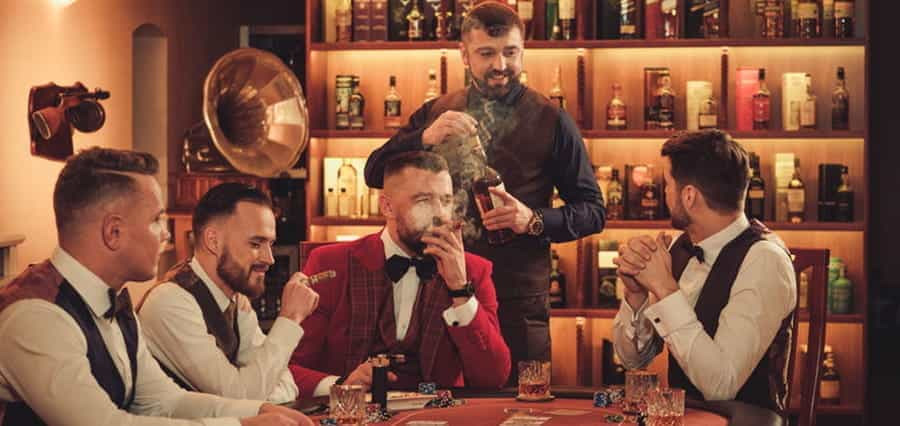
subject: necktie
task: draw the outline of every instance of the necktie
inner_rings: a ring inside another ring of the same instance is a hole
[[[393,255],[385,262],[385,269],[388,276],[394,283],[398,282],[408,270],[410,266],[415,266],[417,274],[422,281],[428,281],[435,275],[437,268],[436,263],[432,257],[418,258],[409,258],[397,255]]]
[[[123,289],[118,295],[113,288],[108,289],[108,294],[110,302],[110,307],[103,315],[104,318],[111,319],[121,313],[131,309],[131,303],[129,294],[127,289]]]
[[[237,353],[239,348],[240,338],[236,325],[237,317],[237,303],[232,299],[227,307],[223,312],[223,315],[227,328],[221,338],[222,349],[225,353],[227,358],[232,361],[236,360]]]

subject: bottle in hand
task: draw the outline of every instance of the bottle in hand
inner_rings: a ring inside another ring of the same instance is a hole
[[[505,190],[501,177],[495,170],[489,167],[485,167],[484,174],[472,182],[472,189],[475,199],[475,203],[481,216],[497,207],[501,207],[503,204],[502,200],[490,193],[489,188],[493,187],[497,187]],[[510,229],[504,228],[505,229],[487,230],[488,242],[493,245],[499,245],[504,244],[512,240],[514,236]]]

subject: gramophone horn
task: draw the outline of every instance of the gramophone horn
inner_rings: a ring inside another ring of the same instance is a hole
[[[293,72],[275,55],[261,50],[250,48],[241,48],[228,53],[216,62],[206,79],[204,89],[203,116],[214,144],[231,165],[241,172],[263,177],[274,177],[287,170],[295,164],[308,143],[308,113],[301,86]]]

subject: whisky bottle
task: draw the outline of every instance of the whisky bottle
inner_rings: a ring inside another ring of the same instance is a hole
[[[852,310],[853,285],[846,275],[846,265],[842,265],[839,270],[837,278],[829,284],[828,292],[831,294],[831,304],[828,312],[835,314],[850,314]]]
[[[353,80],[354,76],[350,75],[336,75],[335,94],[336,99],[335,108],[335,128],[340,130],[350,129],[350,99],[353,89]]]
[[[436,71],[433,69],[429,69],[429,75],[428,88],[425,94],[425,98],[424,103],[425,103],[440,96],[439,86],[437,80]]]
[[[613,169],[611,179],[607,187],[606,212],[608,220],[618,220],[622,219],[624,215],[623,206],[623,187],[621,182],[619,179],[619,173],[617,169]]]
[[[545,11],[545,39],[550,40],[557,40],[562,37],[559,27],[559,0],[546,0]]]
[[[412,7],[410,11],[406,16],[406,19],[408,23],[408,36],[410,41],[417,41],[422,40],[424,36],[423,25],[424,16],[420,11],[418,7],[418,0],[412,0]]]
[[[402,111],[401,98],[396,89],[396,77],[392,75],[389,78],[389,89],[384,101],[384,127],[389,129],[394,128],[400,128],[402,125]]]
[[[764,68],[760,68],[758,76],[759,88],[752,98],[753,130],[769,130],[771,116],[770,101],[770,93],[767,87],[766,80],[766,72]]]
[[[842,222],[852,222],[854,219],[854,191],[849,182],[848,167],[844,166],[842,167],[841,184],[837,187],[836,202],[836,220]]]
[[[481,216],[494,208],[503,206],[503,200],[490,193],[489,188],[494,187],[498,187],[505,190],[501,177],[495,170],[489,167],[485,167],[483,176],[474,180],[472,184],[472,189],[475,199],[475,203]],[[504,244],[512,240],[514,236],[509,228],[493,230],[487,230],[488,242],[493,245],[497,245]]]
[[[798,283],[799,290],[798,303],[797,307],[802,310],[808,308],[808,298],[809,278],[807,272],[801,272],[799,276],[799,285]]]
[[[551,271],[549,279],[549,301],[551,308],[563,308],[567,305],[566,290],[566,278],[563,272],[559,268],[559,257],[556,250],[551,250]]]
[[[831,345],[825,345],[822,375],[820,381],[819,392],[820,402],[824,404],[840,404],[840,376],[837,370],[833,349]]]
[[[381,191],[376,188],[369,188],[368,191],[369,192],[368,199],[368,205],[369,215],[376,216],[380,215],[380,195]]]
[[[613,96],[607,106],[607,130],[623,130],[627,129],[627,107],[621,96],[622,88],[621,84],[615,82],[612,86]]]
[[[640,36],[637,25],[637,9],[636,0],[621,0],[619,27],[619,34],[622,39],[632,39],[639,38]]]
[[[349,104],[349,123],[351,129],[360,130],[365,129],[365,121],[364,114],[365,100],[359,89],[360,79],[358,76],[353,76],[353,91],[350,97]]]
[[[523,39],[529,40],[534,38],[533,29],[534,5],[533,0],[519,0],[516,6],[519,17],[522,22],[525,29],[525,34],[523,34]]]
[[[788,211],[788,219],[790,223],[801,223],[805,221],[805,186],[800,176],[800,160],[795,158],[795,169],[792,177],[788,185],[787,195]]]
[[[835,0],[834,5],[834,36],[837,38],[853,38],[854,34],[854,2],[851,0]]]
[[[671,77],[668,73],[660,74],[658,81],[658,86],[657,93],[655,97],[655,101],[658,113],[659,124],[658,125],[659,128],[669,130],[674,129],[674,122],[675,94],[671,87]]]
[[[557,64],[554,74],[553,81],[553,85],[551,89],[549,95],[550,100],[558,105],[561,110],[566,110],[566,101],[564,93],[562,88],[561,77],[561,66]]]
[[[710,94],[708,98],[701,102],[698,113],[698,129],[708,129],[717,128],[718,124],[718,104],[714,97]]]
[[[640,218],[644,220],[656,220],[659,214],[660,196],[659,189],[657,185],[654,181],[653,175],[651,170],[648,174],[646,179],[640,188],[640,193],[641,197],[640,202]]]
[[[410,0],[388,0],[389,7],[388,16],[389,20],[388,27],[389,32],[388,36],[388,40],[393,41],[405,41],[409,39],[408,32],[409,23],[406,18],[409,11]]]
[[[759,156],[751,152],[750,155],[750,163],[752,174],[749,182],[745,206],[745,211],[748,218],[763,221],[765,220],[765,183],[760,174]]]
[[[325,199],[325,216],[338,216],[338,202],[337,195],[334,191],[334,188],[327,188]]]
[[[352,9],[351,0],[340,0],[337,4],[335,11],[336,37],[336,42],[350,42],[352,39]]]
[[[338,183],[341,193],[339,196],[339,214],[342,216],[355,216],[357,213],[356,203],[357,205],[357,172],[350,162],[350,159],[343,159],[342,164],[338,170]]]
[[[575,7],[575,0],[559,0],[559,22],[561,34],[561,38],[564,40],[573,40],[577,38],[577,34],[576,21],[575,16],[576,12]]]
[[[804,129],[816,129],[816,97],[813,92],[811,75],[806,73],[806,97],[802,102],[800,112],[800,127]]]
[[[818,0],[799,0],[797,4],[797,16],[799,23],[799,38],[804,39],[815,38],[819,37],[819,9]]]
[[[784,35],[784,0],[757,0],[763,2],[763,16],[761,37],[771,39],[782,38]]]
[[[845,77],[845,71],[843,67],[837,67],[837,77],[836,86],[832,95],[832,130],[849,130],[849,94],[846,88]]]
[[[661,0],[660,5],[660,9],[662,14],[663,28],[663,37],[666,39],[675,39],[679,37],[679,26],[678,5],[678,0]]]

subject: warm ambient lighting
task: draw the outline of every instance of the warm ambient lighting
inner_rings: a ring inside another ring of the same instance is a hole
[[[68,6],[75,2],[77,0],[51,0],[51,1],[55,6],[63,8]]]

